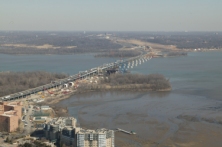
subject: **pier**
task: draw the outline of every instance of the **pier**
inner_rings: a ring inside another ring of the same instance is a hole
[[[129,131],[131,132],[118,128],[115,130],[128,134],[133,135],[137,134],[133,131]]]

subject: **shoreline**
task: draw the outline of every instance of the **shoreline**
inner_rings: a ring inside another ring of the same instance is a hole
[[[71,92],[68,94],[61,96],[55,97],[57,96],[50,97],[46,97],[45,99],[45,103],[49,105],[53,105],[57,104],[61,101],[67,99],[68,99],[74,95],[78,94],[82,94],[94,92],[105,92],[114,91],[118,92],[120,91],[124,92],[128,91],[145,92],[170,92],[172,90],[171,86],[170,88],[160,89],[159,90],[145,89],[144,88],[139,90],[137,89],[131,88],[123,89],[117,88],[116,90],[116,88],[100,89],[90,89],[82,91],[80,90],[79,92],[78,90]]]
[[[7,55],[17,56],[32,55],[43,55],[48,56],[59,55],[63,55],[63,56],[67,55],[71,55],[86,54],[94,54],[94,57],[97,58],[117,58],[120,56],[96,56],[99,55],[101,53],[105,53],[100,51],[98,52],[77,52],[60,54],[58,53],[52,54],[36,53],[31,54],[21,53],[20,54],[16,53],[9,53],[3,52],[1,53],[0,51],[0,54]],[[186,53],[193,52],[221,52],[222,50],[222,49],[213,49],[201,48],[200,50],[198,49],[184,48],[185,49],[175,48],[177,49],[173,48],[165,49],[164,46],[167,47],[168,47],[168,45],[158,44],[156,45],[163,46],[162,48],[153,48],[154,51],[160,52],[165,50],[169,51],[178,52],[188,52]],[[122,48],[120,48],[118,49],[116,50],[118,51],[122,52],[121,51]],[[135,56],[128,56],[125,58],[133,57]],[[133,49],[133,51],[139,51],[134,49]],[[146,43],[151,43],[149,42],[143,42]],[[138,43],[137,45],[139,45]],[[54,50],[53,48],[52,50]],[[131,49],[130,51],[132,51]]]
[[[36,54],[38,53],[34,54],[26,54],[22,53],[24,54],[9,53],[1,53],[0,51],[0,54],[7,55],[18,56],[31,55],[29,56],[38,55],[50,56],[57,55],[71,55],[86,54],[93,54],[97,55],[95,54],[100,53],[102,52],[89,52],[77,53],[57,54]],[[194,49],[184,49],[170,50],[173,51],[177,51],[182,52],[184,51],[188,53],[190,52],[198,52],[196,53],[201,52],[222,52],[222,49],[208,49],[202,48],[204,49],[194,51],[196,50]],[[106,56],[98,56],[94,58],[117,58],[120,56],[113,57],[115,56],[110,57]],[[133,56],[128,56],[131,57],[135,57]],[[127,56],[126,58],[128,58]]]
[[[207,115],[210,111],[202,113],[202,106],[204,105],[215,106],[215,102],[206,100],[200,102],[201,98],[197,97],[179,97],[175,96],[173,97],[159,98],[147,97],[148,93],[144,95],[131,94],[127,94],[127,96],[119,98],[115,96],[120,94],[100,95],[98,99],[94,100],[92,99],[91,95],[99,95],[99,93],[94,94],[90,94],[79,101],[78,97],[68,100],[69,106],[78,108],[77,114],[73,113],[78,116],[78,122],[83,127],[91,129],[95,129],[104,127],[109,129],[122,128],[128,130],[134,130],[138,135],[129,135],[118,132],[114,133],[116,137],[115,144],[119,146],[134,146],[137,144],[141,144],[141,146],[164,146],[171,145],[175,143],[180,146],[180,145],[187,144],[184,146],[189,146],[189,143],[193,142],[198,147],[202,146],[205,141],[201,142],[192,141],[194,140],[192,139],[199,140],[209,136],[209,143],[215,140],[213,139],[219,140],[221,136],[220,133],[221,129],[218,129],[218,124],[213,122],[216,120],[220,121],[220,110],[212,116]],[[77,109],[70,109],[70,112],[66,112],[72,116],[74,115],[71,113]],[[67,103],[64,103],[58,106],[62,106],[66,107]],[[216,134],[212,137],[208,134]],[[112,96],[116,99],[111,100]],[[189,106],[193,107],[189,110]],[[195,106],[191,105],[194,102]],[[194,99],[195,101],[190,101]],[[172,114],[168,112],[172,112]]]

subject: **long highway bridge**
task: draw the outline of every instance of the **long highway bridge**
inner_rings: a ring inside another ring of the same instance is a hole
[[[63,85],[68,84],[72,82],[75,82],[76,80],[85,78],[89,76],[95,75],[99,75],[100,73],[109,71],[118,68],[120,69],[132,68],[135,66],[136,66],[142,62],[146,61],[152,58],[152,56],[147,54],[142,54],[144,55],[141,55],[123,60],[118,60],[115,62],[110,63],[108,64],[104,64],[101,66],[93,68],[89,70],[83,72],[79,72],[79,74],[77,74],[70,76],[66,78],[57,80],[45,85],[23,91],[12,94],[6,96],[0,97],[0,101],[9,101],[27,97],[33,94],[35,94],[39,92],[53,88],[55,88]]]

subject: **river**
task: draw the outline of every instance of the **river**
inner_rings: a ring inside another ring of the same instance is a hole
[[[94,54],[82,54],[62,55],[10,55],[0,54],[0,72],[3,71],[45,71],[57,73],[65,73],[71,75],[78,73],[80,71],[84,71],[89,69],[100,65],[104,63],[108,63],[116,60],[113,58],[94,58]]]
[[[154,58],[143,64],[132,69],[132,73],[146,74],[159,73],[170,79],[172,90],[171,92],[95,92],[78,95],[74,95],[68,99],[59,102],[58,105],[68,107],[70,115],[77,118],[79,125],[91,128],[99,128],[103,127],[111,129],[120,128],[128,130],[134,130],[138,135],[132,136],[120,133],[116,133],[116,146],[213,146],[221,146],[222,128],[222,119],[221,115],[222,109],[222,58],[222,52],[195,52],[187,54],[188,56],[164,58]],[[93,54],[79,55],[51,55],[47,56],[37,55],[29,56],[21,55],[23,56],[0,55],[0,71],[27,71],[44,70],[52,72],[74,74],[81,70],[83,70],[116,60],[111,58],[94,58]]]

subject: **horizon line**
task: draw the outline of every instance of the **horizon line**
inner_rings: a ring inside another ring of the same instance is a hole
[[[164,30],[160,31],[162,30],[158,31],[137,31],[133,30],[127,31],[126,30],[122,31],[117,30],[113,31],[115,30],[110,31],[104,30],[0,30],[0,32],[14,32],[12,31],[19,32],[86,32],[84,33],[91,32],[185,32],[183,33],[192,32],[222,32],[222,31],[208,31],[210,30],[202,31],[193,30],[191,31],[162,31]]]

